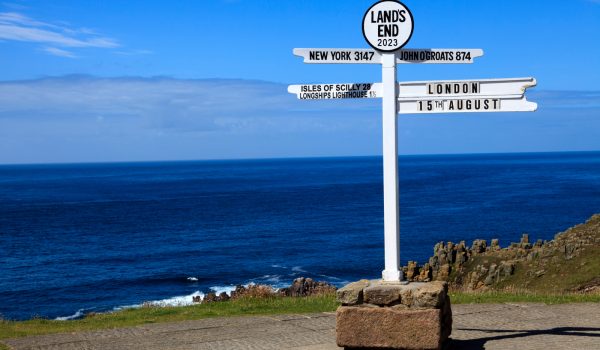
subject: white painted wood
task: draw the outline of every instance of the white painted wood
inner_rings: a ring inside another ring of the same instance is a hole
[[[381,53],[371,49],[339,48],[293,48],[294,55],[303,57],[304,63],[313,64],[381,64]],[[466,49],[442,48],[440,49],[401,49],[394,52],[397,64],[469,64],[474,62],[474,59],[483,55],[483,50],[479,49]]]
[[[293,54],[304,58],[304,63],[315,64],[342,64],[346,63],[359,64],[381,64],[381,55],[373,49],[346,49],[340,48],[336,49],[328,48],[293,48]]]
[[[298,99],[305,100],[332,99],[347,99],[382,98],[382,83],[338,83],[336,84],[308,84],[292,85],[288,86],[288,92],[296,95]]]
[[[399,99],[399,114],[421,114],[444,113],[459,113],[482,112],[531,112],[537,110],[537,103],[528,101],[525,96],[471,96],[467,98],[463,97],[450,98],[446,97],[429,98]]]
[[[399,82],[399,98],[430,97],[476,96],[478,95],[482,96],[507,95],[522,96],[527,88],[534,87],[537,83],[535,78],[528,77],[526,78],[517,78],[495,79],[446,80],[403,82]]]
[[[399,220],[399,194],[398,161],[397,114],[397,87],[395,54],[382,54],[382,85],[383,89],[382,108],[383,144],[383,165],[384,187],[384,252],[385,268],[382,272],[383,281],[390,282],[398,282],[403,280],[403,274],[400,268],[400,243]]]
[[[473,63],[475,58],[483,56],[483,49],[467,49],[443,48],[441,49],[403,49],[396,51],[397,61],[398,64],[468,64]]]

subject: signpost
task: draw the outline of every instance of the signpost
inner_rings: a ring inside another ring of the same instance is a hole
[[[536,85],[535,78],[484,79],[468,80],[397,82],[396,64],[471,64],[474,59],[483,55],[482,49],[402,49],[410,39],[414,28],[414,19],[409,9],[399,1],[384,0],[376,3],[367,10],[363,18],[363,36],[372,49],[295,48],[293,54],[304,58],[304,64],[382,64],[382,83],[309,84],[289,86],[287,91],[304,100],[363,98],[382,98],[384,197],[384,225],[385,267],[382,272],[383,282],[402,283],[404,279],[400,264],[399,196],[397,139],[397,114],[457,113],[474,112],[512,112],[533,111],[537,109],[537,103],[526,101],[525,90]]]

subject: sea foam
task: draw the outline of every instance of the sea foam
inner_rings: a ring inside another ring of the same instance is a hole
[[[72,320],[80,318],[84,316],[84,309],[79,309],[77,312],[72,315],[68,316],[58,317],[55,318],[55,320],[60,321],[65,321]]]

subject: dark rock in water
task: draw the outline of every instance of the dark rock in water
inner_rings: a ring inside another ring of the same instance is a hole
[[[204,298],[203,303],[207,303],[214,302],[218,301],[216,293],[212,292],[208,293],[207,293]]]
[[[236,298],[246,293],[246,288],[245,287],[241,285],[237,285],[234,290],[234,291],[231,292],[231,298]]]
[[[332,285],[325,282],[317,282],[310,278],[299,277],[295,279],[292,284],[289,288],[285,288],[285,296],[299,297],[322,294],[331,293],[335,292],[336,288]]]
[[[193,296],[192,299],[193,302],[196,303],[201,303],[202,301],[202,300],[201,296]]]
[[[218,297],[218,300],[221,301],[226,301],[230,299],[230,296],[225,292],[221,292]]]

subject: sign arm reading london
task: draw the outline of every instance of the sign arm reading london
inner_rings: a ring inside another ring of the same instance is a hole
[[[385,282],[400,282],[404,280],[400,263],[399,197],[397,138],[397,114],[461,113],[478,112],[514,112],[535,111],[538,105],[525,99],[525,89],[536,86],[536,79],[529,77],[521,78],[396,82],[397,64],[472,64],[475,58],[483,56],[483,49],[407,49],[402,47],[411,39],[414,27],[414,18],[409,9],[399,1],[385,0],[376,3],[365,12],[362,25],[363,36],[372,49],[332,48],[295,48],[293,54],[302,57],[307,64],[380,64],[382,68],[382,82],[361,82],[290,85],[287,90],[303,100],[382,98],[384,190],[384,221],[385,269],[381,272]]]

